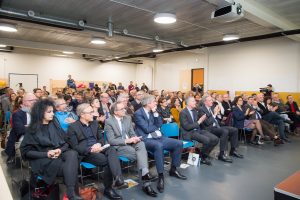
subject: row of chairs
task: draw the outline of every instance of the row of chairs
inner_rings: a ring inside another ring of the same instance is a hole
[[[179,139],[180,137],[179,132],[179,128],[177,124],[178,123],[169,123],[167,124],[163,124],[161,128],[161,130],[162,134],[166,137],[173,137]],[[83,185],[83,178],[87,176],[83,176],[83,168],[88,169],[97,169],[98,182],[99,180],[99,174],[102,173],[96,166],[90,163],[86,162],[81,162],[80,165],[80,174],[81,182]],[[132,162],[125,156],[119,156],[119,160],[120,160],[122,164],[126,164],[126,167],[122,167],[124,168],[122,169],[131,167],[133,166],[133,162]],[[183,140],[183,149],[187,149],[193,147],[194,147],[194,142],[190,141],[187,141]],[[164,154],[165,156],[169,155],[169,151],[165,150],[164,149]],[[105,132],[103,132],[105,140],[106,142],[106,136]],[[151,155],[153,155],[153,153],[149,151],[147,152]]]

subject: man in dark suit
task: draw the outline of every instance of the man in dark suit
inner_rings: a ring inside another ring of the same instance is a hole
[[[162,124],[162,119],[156,111],[157,105],[154,95],[144,95],[142,102],[143,107],[135,112],[134,117],[136,128],[136,135],[141,136],[144,142],[147,150],[153,153],[159,178],[157,188],[160,192],[164,192],[164,174],[163,176],[164,168],[164,150],[170,151],[172,159],[171,168],[169,172],[170,176],[173,176],[184,180],[187,178],[176,169],[181,165],[182,141],[170,138],[164,137],[160,131],[160,128]]]
[[[13,123],[12,129],[8,138],[7,146],[6,147],[5,152],[8,156],[7,160],[7,164],[10,164],[14,162],[15,150],[15,143],[25,134],[25,130],[28,125],[29,125],[30,121],[30,111],[34,103],[38,100],[36,96],[34,94],[30,93],[26,93],[23,98],[22,105],[21,103],[21,108],[14,113],[13,112],[12,119],[12,125]]]
[[[195,140],[199,142],[199,143],[203,143],[203,148],[201,154],[201,163],[204,164],[211,165],[211,163],[208,158],[210,153],[217,144],[218,144],[219,140],[216,136],[208,131],[200,129],[200,124],[206,119],[206,115],[201,116],[203,117],[198,118],[198,112],[195,110],[196,106],[196,102],[194,98],[195,97],[188,97],[186,100],[186,105],[187,105],[180,113],[180,125],[181,133],[183,137],[184,140]]]
[[[112,185],[119,189],[128,187],[127,183],[125,183],[122,175],[120,163],[115,148],[109,147],[103,149],[104,141],[104,137],[99,127],[98,122],[93,120],[93,109],[88,103],[84,103],[77,106],[77,115],[79,116],[79,120],[71,124],[68,130],[67,139],[73,149],[77,151],[83,162],[88,162],[94,165],[104,167],[103,181],[105,187],[104,194],[110,199],[123,199],[112,187]]]
[[[227,117],[232,111],[232,103],[230,99],[229,100],[229,96],[228,94],[224,94],[223,97],[222,105],[224,109],[224,117]]]
[[[220,153],[218,157],[219,160],[226,162],[232,162],[232,159],[229,158],[225,156],[224,152],[227,150],[228,146],[228,138],[230,138],[231,148],[230,152],[230,156],[236,157],[239,158],[243,158],[243,156],[236,151],[238,144],[238,129],[233,127],[225,126],[221,126],[216,118],[220,113],[220,109],[218,106],[214,107],[212,107],[213,103],[212,97],[210,96],[203,96],[202,98],[203,104],[204,105],[199,108],[199,115],[200,117],[206,114],[206,118],[201,125],[207,130],[220,138]]]
[[[158,178],[151,176],[149,172],[148,161],[148,157],[145,145],[143,141],[141,141],[141,137],[136,136],[135,134],[130,116],[126,115],[126,107],[122,102],[118,102],[111,105],[111,116],[106,121],[104,130],[107,136],[108,143],[115,148],[119,156],[123,156],[127,157],[131,161],[137,160],[138,169],[140,170],[142,177],[140,178],[144,181],[143,186],[143,191],[150,196],[156,197],[157,193],[153,190],[150,184],[150,182]]]

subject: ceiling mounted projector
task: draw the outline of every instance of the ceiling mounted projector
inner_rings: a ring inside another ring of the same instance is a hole
[[[231,22],[241,19],[244,15],[244,13],[241,5],[240,4],[236,4],[234,3],[233,5],[229,5],[216,10],[211,14],[211,19],[214,21],[222,23]]]

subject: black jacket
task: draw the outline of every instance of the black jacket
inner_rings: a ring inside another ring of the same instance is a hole
[[[68,129],[67,138],[68,143],[71,145],[71,148],[78,152],[78,153],[81,158],[89,154],[90,152],[88,148],[88,137],[85,135],[84,131],[83,126],[79,120],[75,121],[77,122],[72,123]],[[92,131],[93,134],[98,143],[102,145],[105,145],[104,136],[96,120],[93,121],[88,125],[91,127]]]
[[[184,108],[180,113],[179,117],[180,119],[180,128],[183,139],[187,140],[191,140],[191,136],[189,135],[193,132],[201,130],[200,129],[200,127],[198,123],[197,122],[198,118],[198,114],[196,110],[192,110],[194,121],[193,120],[187,108]]]
[[[56,121],[52,121],[46,126],[44,126],[39,130],[33,133],[27,130],[23,140],[20,147],[21,152],[23,159],[29,160],[32,171],[34,175],[38,175],[42,176],[44,181],[48,184],[52,184],[54,181],[61,167],[62,163],[64,159],[64,152],[69,151],[69,146],[64,139],[65,134],[59,126],[59,125]],[[52,159],[48,158],[47,154],[48,150],[58,149],[57,148],[61,149],[62,155],[56,159]]]

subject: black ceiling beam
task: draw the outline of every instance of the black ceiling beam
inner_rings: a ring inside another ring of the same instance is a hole
[[[292,35],[300,34],[300,29],[296,29],[294,30],[290,30],[267,34],[255,36],[247,37],[232,41],[223,41],[208,43],[193,45],[192,46],[176,48],[165,50],[163,52],[157,53],[150,53],[135,55],[131,55],[124,57],[118,58],[123,60],[128,59],[141,57],[154,58],[155,58],[157,54],[162,54],[174,52],[184,51],[196,49],[200,49],[208,47],[212,47],[225,45],[237,43],[244,42],[259,40],[267,39]],[[113,60],[106,60],[102,62],[105,62],[118,61],[115,59],[111,59]]]

